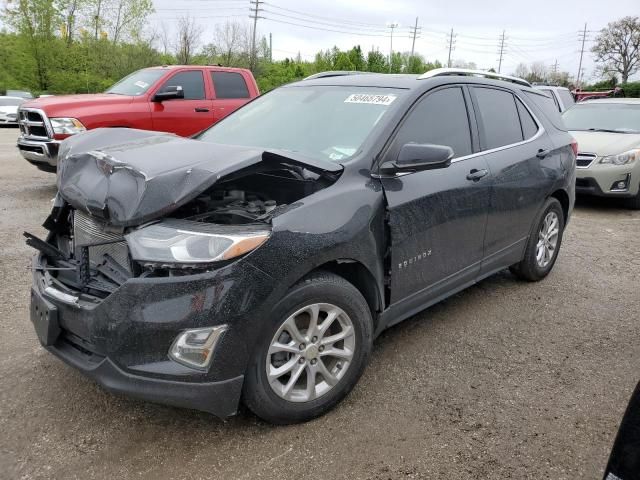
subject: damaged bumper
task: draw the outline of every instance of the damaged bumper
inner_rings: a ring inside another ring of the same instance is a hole
[[[248,285],[269,285],[274,282],[248,262],[237,262],[214,272],[170,278],[132,278],[100,303],[92,305],[75,296],[59,291],[48,275],[41,254],[35,258],[31,299],[31,318],[40,341],[46,349],[70,365],[78,369],[108,390],[153,402],[205,411],[224,418],[234,414],[239,402],[244,373],[257,325],[249,325],[263,317],[269,292]],[[205,372],[193,369],[170,360],[168,356],[169,348],[178,334],[186,329],[225,324],[229,327],[216,346],[211,367]]]

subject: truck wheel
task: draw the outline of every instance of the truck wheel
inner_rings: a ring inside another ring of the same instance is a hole
[[[529,281],[538,281],[546,277],[553,268],[561,245],[564,227],[564,214],[560,202],[552,197],[547,200],[536,218],[532,232],[526,246],[524,257],[521,262],[510,267],[511,272],[521,279]]]
[[[293,287],[273,310],[266,332],[258,342],[251,362],[246,373],[243,389],[243,400],[246,406],[262,419],[275,424],[287,424],[307,421],[326,413],[345,397],[358,381],[368,361],[371,352],[373,332],[371,314],[368,304],[358,290],[350,283],[341,277],[327,272],[320,272],[308,276]]]

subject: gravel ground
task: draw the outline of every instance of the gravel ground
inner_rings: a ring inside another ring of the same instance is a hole
[[[0,134],[0,271],[1,275],[0,316],[0,477],[10,479],[54,478],[231,479],[282,478],[417,479],[573,479],[600,479],[624,408],[639,377],[640,353],[638,312],[640,308],[640,213],[622,209],[615,203],[599,200],[579,203],[564,238],[564,244],[554,271],[545,281],[535,284],[520,283],[505,271],[385,332],[377,341],[370,366],[352,394],[333,412],[303,426],[269,427],[246,411],[225,423],[203,413],[153,405],[111,395],[41,349],[28,318],[29,260],[31,253],[22,240],[23,229],[40,235],[55,189],[55,176],[40,172],[20,158],[15,148],[16,129],[1,129]]]

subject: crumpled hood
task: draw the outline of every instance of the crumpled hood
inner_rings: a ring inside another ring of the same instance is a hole
[[[584,153],[592,153],[596,154],[600,157],[622,153],[631,149],[640,147],[640,134],[634,134],[584,131],[570,131],[569,133],[575,138],[578,143],[578,151]]]
[[[58,156],[58,168],[57,183],[60,195],[74,207],[104,219],[113,226],[124,227],[136,225],[164,216],[197,196],[221,178],[234,172],[266,160],[272,160],[301,165],[319,171],[339,172],[343,168],[338,164],[295,158],[278,151],[265,151],[255,148],[208,143],[165,133],[122,128],[96,129],[70,137],[61,144]]]

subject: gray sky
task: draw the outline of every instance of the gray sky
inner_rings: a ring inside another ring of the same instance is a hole
[[[359,44],[365,52],[374,47],[388,55],[390,43],[388,23],[398,22],[400,26],[394,30],[393,51],[411,51],[410,29],[418,16],[421,30],[414,49],[428,59],[446,62],[449,30],[455,29],[453,59],[475,62],[480,69],[497,68],[500,35],[506,30],[505,53],[502,66],[502,73],[512,73],[518,63],[542,61],[550,68],[557,59],[559,69],[575,76],[578,69],[580,44],[579,33],[587,22],[587,39],[583,64],[586,80],[593,80],[594,65],[589,49],[597,31],[609,22],[627,15],[640,15],[639,0],[617,0],[608,4],[593,0],[514,2],[491,0],[476,1],[472,0],[431,1],[409,0],[343,0],[339,2],[316,0],[267,0],[261,6],[263,19],[258,20],[258,35],[273,34],[273,58],[294,57],[299,51],[304,59],[311,60],[318,50],[337,46],[343,50]],[[215,24],[231,20],[249,23],[249,0],[153,0],[156,8],[150,27],[164,25],[169,29],[174,29],[177,18],[187,14],[196,18],[203,28],[203,43],[212,42]]]

